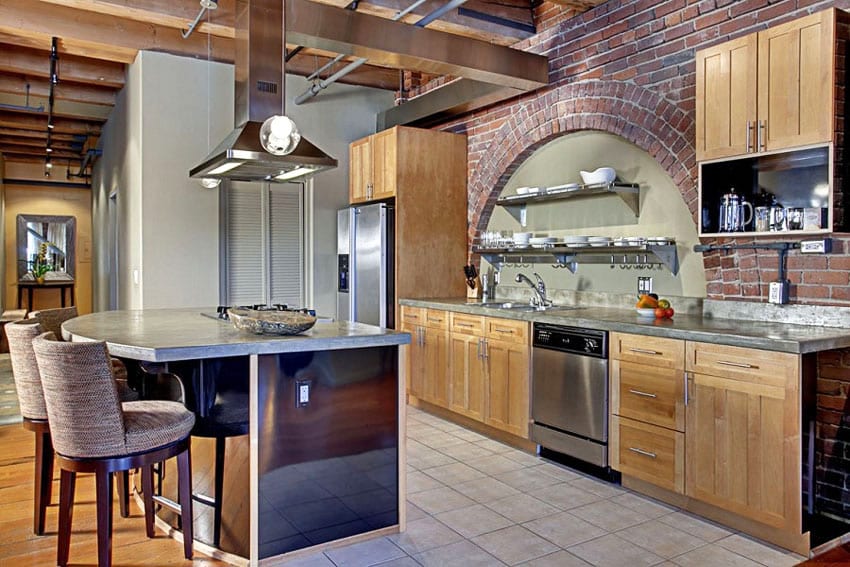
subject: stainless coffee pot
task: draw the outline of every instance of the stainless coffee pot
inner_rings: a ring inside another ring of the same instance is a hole
[[[734,188],[731,188],[730,193],[724,194],[721,198],[720,202],[719,227],[719,232],[735,232],[744,231],[747,224],[751,222],[753,214],[753,206],[742,196],[734,193]]]

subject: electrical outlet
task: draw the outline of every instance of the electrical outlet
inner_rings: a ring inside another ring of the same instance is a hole
[[[309,406],[310,396],[310,381],[296,381],[296,407],[300,408]]]
[[[821,254],[830,253],[832,250],[832,239],[826,238],[827,239],[811,240],[805,240],[800,242],[800,252],[804,254]]]
[[[638,276],[638,295],[647,294],[652,293],[652,277]]]
[[[778,304],[787,304],[789,300],[790,281],[784,280],[785,281],[771,282],[769,285],[769,295],[768,299],[769,303]]]

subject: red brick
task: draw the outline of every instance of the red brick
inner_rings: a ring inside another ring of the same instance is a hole
[[[807,271],[803,273],[803,281],[808,284],[847,285],[850,281],[850,275],[846,272],[820,271]]]

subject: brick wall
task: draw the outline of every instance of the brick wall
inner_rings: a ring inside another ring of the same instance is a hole
[[[697,206],[697,171],[694,148],[695,88],[694,51],[829,7],[850,8],[850,1],[732,0],[612,0],[577,17],[558,4],[544,2],[534,10],[540,21],[539,33],[516,47],[549,56],[551,85],[536,92],[453,120],[440,128],[468,134],[470,243],[486,226],[498,196],[510,176],[534,150],[558,136],[580,130],[600,130],[620,135],[648,152],[672,177],[696,222]],[[818,364],[817,426],[818,430],[818,505],[850,518],[850,349],[820,354]],[[766,302],[768,283],[778,277],[777,253],[741,251],[704,254],[708,298]],[[850,235],[837,234],[834,254],[824,257],[788,256],[792,302],[850,306]],[[846,176],[842,150],[837,150],[839,181]],[[836,87],[843,100],[846,76],[840,71]],[[843,215],[843,198],[839,189],[836,216]],[[838,121],[839,144],[843,144],[844,124]],[[842,41],[839,57],[844,59]],[[740,237],[738,243],[751,241]]]

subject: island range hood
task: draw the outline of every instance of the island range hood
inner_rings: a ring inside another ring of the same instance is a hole
[[[286,182],[303,179],[321,171],[336,167],[338,162],[301,136],[294,150],[284,155],[276,155],[267,151],[261,143],[260,134],[264,121],[283,112],[285,85],[284,50],[285,46],[284,9],[282,0],[236,0],[235,75],[235,129],[210,154],[202,163],[190,170],[190,178],[228,179],[242,181]]]

